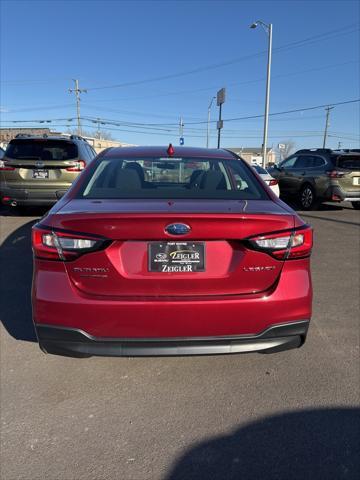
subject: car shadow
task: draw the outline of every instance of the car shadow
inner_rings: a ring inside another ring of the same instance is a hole
[[[319,205],[311,211],[335,211],[350,210],[354,210],[354,208],[346,205],[343,204],[345,203],[322,203]],[[288,204],[290,207],[297,211],[303,212],[304,210],[301,209],[298,203],[292,199],[284,197],[281,197],[281,200]]]
[[[281,199],[286,203],[298,213],[301,217],[308,218],[330,222],[358,226],[360,226],[360,215],[358,222],[354,222],[346,220],[342,220],[337,218],[331,218],[327,216],[323,216],[316,214],[323,212],[332,212],[346,210],[352,210],[358,212],[351,207],[349,207],[342,205],[325,203],[319,205],[316,209],[310,210],[301,210],[297,204],[290,200]]]
[[[19,228],[9,235],[4,241],[0,248],[0,263],[1,267],[0,278],[0,290],[2,299],[0,303],[0,319],[8,333],[17,340],[23,340],[32,342],[37,341],[34,326],[32,321],[31,298],[31,287],[33,266],[32,262],[31,239],[31,227],[38,220],[32,220]]]
[[[50,207],[13,207],[5,205],[0,205],[0,216],[21,217],[41,217],[48,211]]]
[[[316,215],[312,215],[307,212],[302,212],[301,210],[300,215],[301,217],[314,219],[324,221],[337,223],[351,225],[360,227],[360,219],[359,217],[359,222],[354,222],[343,220],[335,219],[327,217],[324,217]]]
[[[354,480],[359,478],[360,464],[360,408],[329,408],[297,411],[269,417],[246,425],[227,436],[219,436],[200,443],[191,448],[176,462],[166,480],[197,480],[208,479],[214,480],[257,479],[266,480],[341,479]]]

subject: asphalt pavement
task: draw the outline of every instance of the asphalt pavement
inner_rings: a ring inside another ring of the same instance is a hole
[[[37,345],[31,319],[30,295],[32,268],[30,237],[31,226],[43,212],[34,209],[23,216],[4,208],[0,211],[1,255],[0,317],[1,403],[1,480],[72,480],[285,479],[358,479],[360,468],[360,412],[359,311],[360,212],[352,209],[349,203],[340,206],[324,205],[321,210],[300,213],[315,229],[315,242],[312,263],[314,290],[314,312],[307,342],[301,349],[270,355],[253,354],[203,357],[137,358],[106,358],[74,359],[42,354]]]

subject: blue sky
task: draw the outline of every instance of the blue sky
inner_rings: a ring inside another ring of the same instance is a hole
[[[67,121],[76,115],[74,97],[68,93],[73,78],[79,78],[80,87],[89,89],[82,97],[81,112],[83,117],[99,118],[117,123],[143,123],[143,127],[108,125],[103,126],[117,139],[136,144],[178,144],[178,117],[183,116],[185,144],[199,146],[205,145],[206,122],[207,110],[210,100],[219,88],[227,87],[227,99],[223,109],[223,119],[262,115],[264,107],[267,38],[263,29],[249,30],[249,24],[258,19],[273,23],[273,57],[270,112],[274,113],[355,99],[359,98],[359,1],[205,1],[73,1],[1,0],[1,83],[0,98],[2,126],[35,126],[41,124],[24,121],[51,119],[53,128],[64,131],[76,123]],[[280,142],[294,140],[297,147],[321,147],[325,118],[324,108],[270,117],[269,144],[275,146]],[[336,106],[331,112],[329,147],[359,147],[359,103]],[[225,122],[222,134],[222,146],[261,146],[263,118]],[[215,124],[211,124],[211,146],[216,144]],[[90,130],[93,123],[84,120],[84,129]],[[211,119],[216,119],[218,113],[214,105]],[[115,88],[98,88],[119,85]]]

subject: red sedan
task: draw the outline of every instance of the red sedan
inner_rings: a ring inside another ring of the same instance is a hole
[[[80,357],[96,355],[109,356],[215,354],[258,351],[269,353],[300,347],[305,341],[311,315],[312,291],[309,259],[312,247],[312,231],[291,208],[278,199],[250,166],[230,151],[168,146],[107,149],[88,166],[65,195],[33,228],[34,275],[33,280],[33,315],[40,346],[47,353]]]

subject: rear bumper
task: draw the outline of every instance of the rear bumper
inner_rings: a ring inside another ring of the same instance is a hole
[[[351,191],[345,191],[338,186],[332,186],[328,191],[325,197],[331,199],[329,200],[346,201],[360,201],[360,187],[359,190]]]
[[[3,204],[12,205],[21,205],[38,206],[43,206],[52,205],[56,203],[58,199],[56,195],[56,191],[60,190],[60,187],[55,189],[19,189],[11,188],[1,185],[0,186],[0,199]]]
[[[114,349],[129,352],[129,347],[134,347],[135,343],[123,345],[124,340],[143,344],[146,338],[149,349],[152,342],[158,343],[162,339],[178,350],[177,342],[188,340],[200,341],[219,340],[218,349],[233,351],[239,339],[242,345],[238,351],[247,351],[243,344],[244,339],[259,340],[264,341],[259,336],[275,325],[288,325],[311,318],[312,290],[309,263],[309,258],[286,262],[277,283],[269,291],[251,295],[203,297],[167,298],[156,297],[146,298],[122,298],[89,296],[81,292],[69,280],[63,263],[36,259],[34,266],[32,301],[34,322],[39,332],[40,343],[49,339],[41,334],[43,327],[51,327],[57,329],[83,332],[95,351],[103,341],[110,352],[112,344],[107,342],[121,343],[121,348]],[[255,351],[257,347],[249,347],[248,351]],[[191,344],[186,343],[188,349]]]
[[[138,338],[134,339],[120,338],[104,338],[91,336],[83,330],[47,325],[37,325],[37,332],[41,349],[47,353],[75,357],[106,356],[171,356],[224,354],[258,352],[265,353],[273,353],[300,347],[305,341],[309,324],[309,319],[295,322],[272,326],[257,335],[251,335],[212,337],[182,338]]]

